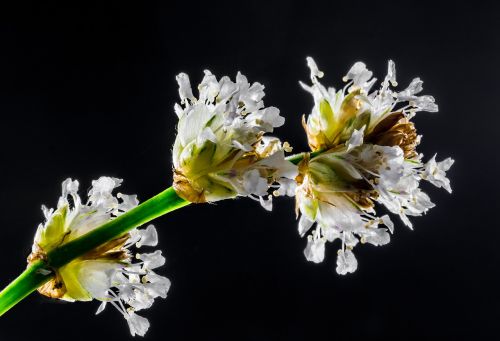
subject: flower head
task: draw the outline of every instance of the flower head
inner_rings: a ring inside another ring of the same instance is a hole
[[[307,236],[308,242],[304,253],[307,259],[314,262],[320,262],[324,260],[325,243],[339,239],[341,244],[337,259],[337,273],[342,274],[355,271],[358,263],[351,250],[359,243],[368,243],[376,246],[387,244],[395,226],[388,215],[377,216],[375,203],[385,206],[388,211],[399,216],[407,226],[413,227],[408,217],[421,215],[434,206],[429,197],[419,187],[421,179],[452,192],[445,172],[454,164],[451,158],[436,163],[434,156],[427,164],[422,162],[423,155],[415,152],[420,140],[411,119],[417,111],[437,111],[437,106],[431,96],[417,96],[422,89],[422,82],[417,77],[404,91],[396,92],[390,87],[397,86],[394,63],[389,61],[388,73],[378,90],[370,92],[375,82],[370,72],[362,62],[356,62],[344,78],[347,83],[343,90],[326,89],[317,79],[323,76],[312,58],[308,58],[313,86],[301,85],[314,96],[314,107],[304,124],[310,146],[313,151],[323,151],[318,156],[304,159],[299,166],[298,185],[296,189],[297,214],[301,214],[299,222],[299,234]]]
[[[55,277],[37,290],[43,295],[68,301],[90,301],[95,299],[103,302],[96,313],[101,312],[108,303],[116,307],[123,315],[129,325],[131,333],[143,336],[149,327],[148,320],[136,314],[136,311],[149,308],[157,297],[165,298],[170,286],[170,280],[157,274],[153,270],[163,265],[166,261],[159,250],[152,253],[133,253],[131,249],[146,246],[157,246],[158,236],[153,224],[144,229],[135,229],[123,236],[110,241],[57,269],[53,269]],[[46,220],[37,229],[31,255],[27,258],[30,263],[39,259],[45,260],[49,252],[87,233],[138,205],[138,201],[135,195],[126,195],[119,193],[115,196],[111,192],[122,183],[120,178],[102,177],[92,182],[87,202],[83,202],[77,192],[79,187],[78,181],[67,179],[62,183],[62,193],[55,210],[41,206]]]
[[[249,83],[246,77],[239,72],[234,83],[227,75],[218,80],[209,71],[205,71],[205,75],[199,87],[199,98],[194,97],[188,76],[182,73],[177,76],[181,104],[175,104],[175,111],[179,117],[178,132],[173,149],[174,187],[180,196],[192,202],[210,202],[240,196],[247,196],[260,201],[268,209],[271,201],[264,199],[273,184],[278,183],[283,187],[290,185],[297,172],[295,166],[284,159],[284,153],[289,147],[287,143],[282,144],[277,138],[263,136],[284,124],[284,119],[276,107],[265,107],[263,102],[264,86],[259,83]],[[282,188],[281,193],[287,193],[286,188]]]

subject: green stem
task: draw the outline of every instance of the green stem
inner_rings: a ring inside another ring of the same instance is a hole
[[[312,158],[322,153],[325,150],[318,150],[313,152],[308,153],[304,152],[288,156],[287,158],[285,159],[296,165],[301,161],[303,160],[306,154],[310,154],[310,158]]]
[[[82,236],[55,249],[48,254],[48,265],[54,268],[58,268],[68,263],[72,260],[107,242],[119,237],[127,233],[131,230],[156,218],[189,204],[185,199],[180,198],[172,187],[162,192],[129,211],[112,220]]]
[[[41,261],[36,261],[30,266],[4,289],[0,294],[0,316],[42,285],[52,277],[52,273],[46,274],[42,271],[39,271],[45,268],[45,264]]]
[[[189,204],[189,202],[177,195],[174,189],[171,187],[162,192],[127,212],[80,237],[65,244],[49,252],[45,261],[37,261],[28,266],[26,270],[5,288],[0,294],[0,317],[12,307],[53,277],[52,269],[56,269],[101,245],[125,234],[131,230],[156,218]],[[297,164],[305,157],[306,153],[300,153],[286,157],[290,162]],[[315,151],[310,156],[315,156],[322,151]]]

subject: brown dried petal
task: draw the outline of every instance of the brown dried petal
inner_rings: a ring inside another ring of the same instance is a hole
[[[173,183],[173,187],[177,194],[182,198],[190,202],[195,203],[205,203],[206,201],[203,190],[199,191],[194,188],[188,178],[178,171],[174,169]]]
[[[63,297],[66,292],[67,291],[64,283],[59,273],[56,270],[55,275],[56,276],[37,289],[39,293],[45,296],[58,299]]]

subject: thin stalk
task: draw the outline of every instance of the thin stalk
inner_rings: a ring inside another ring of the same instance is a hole
[[[68,263],[72,260],[107,242],[119,237],[127,233],[131,230],[154,219],[191,203],[182,198],[180,198],[172,187],[171,187],[162,192],[127,212],[97,228],[82,236],[55,249],[48,253],[48,265],[54,268],[58,268]]]
[[[190,204],[188,201],[178,196],[172,187],[171,187],[162,192],[127,212],[80,237],[56,248],[47,254],[47,259],[43,261],[37,261],[28,266],[26,270],[7,286],[0,294],[0,316],[53,277],[52,269],[56,269],[81,256],[99,246],[123,235],[135,228],[170,212]],[[286,157],[290,162],[297,164],[305,157],[306,153],[300,153]],[[311,153],[314,157],[322,151]]]
[[[45,264],[41,261],[37,261],[30,266],[20,275],[5,288],[4,288],[0,294],[0,316],[46,282],[52,278],[52,272],[48,273],[40,270],[45,269]]]
[[[325,150],[316,150],[318,151],[310,152],[311,153],[304,152],[288,156],[286,159],[296,165],[302,161],[307,154],[309,154],[311,158],[312,158],[322,153]]]

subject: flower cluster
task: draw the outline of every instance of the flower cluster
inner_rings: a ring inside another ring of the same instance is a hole
[[[293,180],[297,174],[296,166],[285,160],[284,152],[291,150],[289,144],[273,137],[263,136],[284,124],[284,120],[276,107],[265,107],[263,102],[264,86],[259,83],[250,84],[245,76],[238,72],[235,83],[227,75],[218,81],[212,73],[205,71],[205,75],[198,87],[199,93],[198,98],[194,97],[188,76],[182,73],[177,76],[181,104],[175,104],[175,111],[179,117],[178,132],[173,149],[174,187],[177,193],[186,200],[193,202],[211,202],[238,196],[246,196],[259,201],[267,209],[271,209],[271,196],[267,194],[270,187],[279,187],[275,194],[293,193]]]
[[[121,312],[128,323],[132,335],[144,335],[149,327],[149,321],[134,312],[149,308],[157,297],[165,298],[170,286],[170,280],[157,274],[153,270],[163,265],[166,261],[159,250],[152,253],[132,253],[131,249],[146,246],[156,246],[158,242],[157,232],[152,224],[143,229],[134,229],[129,233],[106,243],[57,269],[53,269],[56,276],[37,290],[43,295],[68,301],[89,301],[95,299],[103,302],[96,313],[100,313],[109,302]],[[39,259],[45,260],[50,251],[79,237],[138,205],[138,201],[135,195],[126,195],[119,193],[115,196],[111,193],[123,180],[109,177],[102,177],[92,182],[88,197],[88,201],[84,204],[78,194],[79,183],[70,179],[65,180],[62,184],[62,193],[55,210],[42,207],[46,221],[39,225],[34,240],[32,251],[28,259],[29,264]]]
[[[351,249],[360,242],[378,245],[388,244],[394,225],[388,215],[376,216],[375,203],[381,204],[392,213],[397,214],[407,226],[412,227],[408,216],[420,216],[435,205],[419,187],[421,179],[452,192],[445,172],[454,164],[451,158],[436,163],[435,156],[426,163],[422,161],[423,155],[415,152],[420,139],[411,120],[417,111],[436,112],[438,108],[432,96],[418,94],[422,91],[422,81],[416,77],[405,90],[398,92],[391,88],[397,86],[394,63],[389,61],[387,75],[378,90],[370,91],[376,81],[363,63],[356,62],[343,79],[347,83],[343,89],[326,88],[318,81],[323,75],[312,58],[308,58],[312,83],[311,87],[302,83],[302,87],[313,95],[314,106],[310,115],[303,122],[311,150],[320,152],[317,156],[304,159],[299,166],[298,185],[296,189],[297,214],[301,213],[299,224],[299,234],[307,236],[308,242],[304,254],[309,261],[320,262],[324,259],[325,243],[340,239],[341,245],[337,259],[337,273],[342,274],[356,271],[357,261]]]

